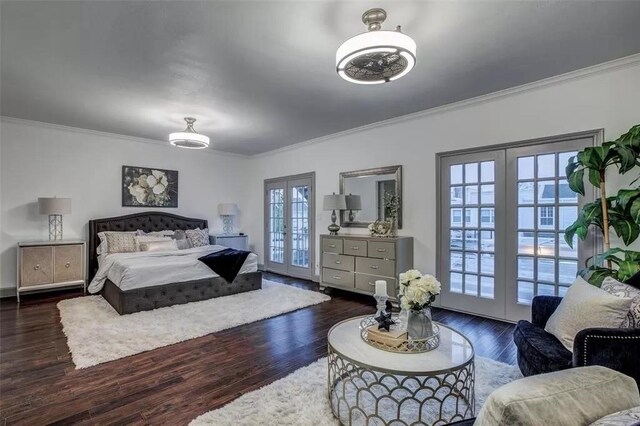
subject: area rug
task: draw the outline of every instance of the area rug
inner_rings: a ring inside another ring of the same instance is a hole
[[[248,393],[219,409],[203,414],[191,422],[189,426],[217,425],[272,426],[337,426],[338,422],[332,414],[327,395],[327,358],[322,358],[314,363],[298,370],[288,376],[258,390]],[[477,413],[491,392],[501,386],[522,377],[517,367],[495,361],[482,357],[475,357],[476,375],[475,392]]]
[[[330,300],[328,296],[321,293],[263,280],[263,288],[259,290],[196,302],[120,316],[102,296],[89,296],[65,300],[58,303],[63,330],[76,368],[84,368],[206,335],[218,331],[282,314]],[[255,310],[247,307],[260,307]]]

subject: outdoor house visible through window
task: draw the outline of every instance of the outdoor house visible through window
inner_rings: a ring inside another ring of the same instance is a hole
[[[588,244],[574,242],[574,250],[564,242],[564,229],[576,220],[580,206],[592,199],[592,195],[579,198],[569,187],[566,179],[565,168],[569,158],[584,147],[593,145],[600,134],[592,132],[531,142],[511,144],[495,149],[439,154],[439,189],[440,211],[437,230],[440,243],[438,271],[443,287],[441,302],[443,306],[488,316],[512,320],[528,318],[531,301],[535,295],[564,295],[568,287],[574,280],[580,265],[590,255]]]

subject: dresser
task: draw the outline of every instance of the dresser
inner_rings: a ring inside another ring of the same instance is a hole
[[[216,245],[220,245],[235,249],[247,251],[249,250],[248,235],[232,234],[221,234],[217,235],[210,235],[210,244]]]
[[[321,287],[332,287],[365,294],[373,294],[375,290],[375,280],[383,280],[387,281],[387,292],[394,301],[398,292],[398,275],[402,272],[413,268],[413,237],[390,237],[386,238],[350,235],[320,235],[321,260]]]
[[[21,293],[46,289],[60,288],[81,285],[86,293],[86,246],[84,241],[74,240],[64,240],[60,241],[30,242],[18,243],[17,270],[17,297],[19,303]]]

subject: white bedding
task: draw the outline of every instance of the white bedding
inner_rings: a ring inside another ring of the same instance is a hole
[[[183,250],[150,252],[117,253],[106,255],[102,255],[99,264],[99,268],[88,289],[90,293],[96,293],[101,290],[107,278],[124,291],[128,290],[171,283],[218,277],[208,266],[201,262],[197,258],[228,248],[220,245],[210,245]],[[239,273],[257,272],[257,255],[250,252]]]

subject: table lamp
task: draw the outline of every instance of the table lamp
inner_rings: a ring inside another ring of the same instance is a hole
[[[354,195],[350,194],[346,196],[346,209],[349,210],[349,217],[348,215],[349,222],[355,222],[355,215],[354,210],[358,211],[362,209],[361,199],[360,195]]]
[[[62,214],[71,214],[71,198],[43,197],[38,198],[39,214],[49,216],[49,240],[62,240],[63,236],[63,227]]]
[[[345,210],[347,207],[346,202],[346,198],[344,194],[337,194],[333,193],[332,195],[325,195],[323,201],[323,210],[327,211],[332,210],[331,218],[332,222],[328,227],[330,235],[337,235],[339,230],[340,230],[340,226],[336,224],[337,217],[336,214],[336,210]]]
[[[218,206],[218,211],[219,215],[223,218],[223,232],[225,235],[229,235],[233,233],[233,217],[238,215],[238,209],[237,204],[233,203],[220,203]]]

